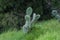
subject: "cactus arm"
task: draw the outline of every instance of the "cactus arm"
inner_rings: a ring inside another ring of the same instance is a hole
[[[28,7],[26,11],[26,15],[30,15],[29,16],[31,15],[33,10],[32,9],[31,7]]]
[[[29,26],[30,29],[31,25],[31,17],[28,15],[25,16],[29,18],[24,19],[29,23],[27,23]]]
[[[33,17],[31,21],[31,25],[35,20],[36,18],[36,14],[34,12]]]
[[[35,21],[37,21],[40,17],[39,13],[37,16],[36,14],[36,18]]]
[[[35,22],[39,19],[40,15],[38,14],[37,16],[34,12],[33,17],[31,23],[31,24]]]

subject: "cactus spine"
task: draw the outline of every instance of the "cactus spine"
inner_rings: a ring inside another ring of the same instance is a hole
[[[26,21],[24,26],[23,27],[23,32],[26,33],[30,30],[28,29],[31,29],[31,25],[39,19],[40,15],[39,14],[37,15],[34,13],[31,21],[31,17],[30,17],[32,13],[32,11],[33,11],[31,7],[28,7],[26,11],[25,20]]]

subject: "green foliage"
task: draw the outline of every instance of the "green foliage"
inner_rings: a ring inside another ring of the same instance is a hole
[[[3,27],[6,28],[7,27],[8,30],[10,27],[18,27],[18,25],[17,24],[19,24],[19,26],[24,24],[24,18],[23,18],[25,14],[25,10],[26,8],[31,6],[34,9],[32,10],[31,8],[29,9],[30,11],[27,12],[27,14],[31,15],[31,13],[33,11],[34,12],[38,14],[45,15],[45,14],[43,14],[43,9],[42,8],[44,7],[42,6],[42,0],[0,0],[0,27]],[[60,1],[59,0],[52,0],[51,4],[52,3],[52,7],[56,7],[56,8],[59,8],[60,7]],[[10,19],[11,17],[10,17],[11,12],[13,12],[13,15],[12,16],[14,16],[14,17],[12,17],[12,21],[11,20],[9,20],[9,23],[7,19]],[[43,18],[47,16],[43,16]],[[12,21],[14,21],[14,25]],[[4,16],[7,15],[7,17]],[[16,20],[18,20],[17,22]],[[28,9],[26,11],[28,10]],[[30,12],[28,13],[28,12]],[[32,11],[31,10],[32,10]],[[33,10],[34,10],[34,11]],[[8,17],[8,18],[7,17]],[[42,17],[41,18],[42,18]],[[6,20],[5,19],[6,19]],[[8,23],[8,24],[7,24]]]
[[[52,0],[51,3],[52,3],[52,7],[56,8],[60,8],[60,0]]]
[[[17,23],[18,25],[18,17],[14,15],[13,14],[12,12],[11,14],[7,13],[5,14],[0,14],[0,27],[3,27],[1,29],[5,31],[9,31],[7,30],[12,29],[13,31],[13,29],[18,27]],[[1,30],[0,29],[0,31],[1,31]]]
[[[34,25],[33,24],[33,29],[31,30],[32,31],[27,34],[25,34],[21,31],[23,30],[17,31],[19,32],[15,31],[9,31],[5,33],[1,34],[0,35],[0,40],[60,40],[60,24],[57,20],[53,19],[55,20],[51,20],[40,22],[39,24],[39,22]]]

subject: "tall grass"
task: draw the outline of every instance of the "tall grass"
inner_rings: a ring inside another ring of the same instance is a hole
[[[34,24],[32,29],[29,33],[25,34],[21,31],[23,30],[17,31],[9,31],[5,33],[0,34],[0,40],[60,40],[60,23],[56,20],[55,19],[53,20],[54,19],[46,21],[35,23],[37,24]]]

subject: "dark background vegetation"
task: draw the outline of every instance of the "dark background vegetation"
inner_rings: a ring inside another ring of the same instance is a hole
[[[14,29],[15,28],[19,30],[23,25],[25,21],[24,19],[25,13],[27,7],[32,7],[33,8],[33,12],[37,13],[35,14],[40,14],[41,16],[39,20],[42,21],[43,20],[47,20],[52,18],[51,13],[52,10],[55,9],[60,9],[60,5],[58,4],[60,4],[60,0],[0,0],[0,32],[2,32],[10,29]]]

